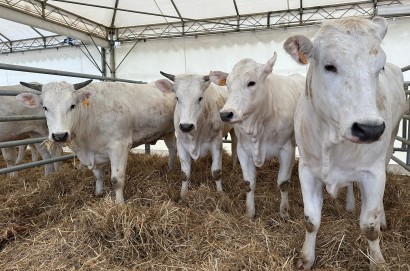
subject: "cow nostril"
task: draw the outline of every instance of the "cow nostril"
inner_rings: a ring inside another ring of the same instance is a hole
[[[385,125],[384,122],[381,124],[376,125],[362,124],[356,122],[352,125],[351,132],[352,130],[352,135],[358,138],[359,138],[360,141],[365,142],[372,142],[378,140],[383,133],[385,129]]]
[[[230,121],[233,117],[234,116],[233,112],[221,112],[220,115],[222,121]]]
[[[181,123],[179,125],[180,130],[184,132],[188,132],[193,130],[195,126],[193,124]]]
[[[52,133],[52,139],[56,142],[63,142],[67,140],[68,138],[68,133],[66,132],[64,133]]]

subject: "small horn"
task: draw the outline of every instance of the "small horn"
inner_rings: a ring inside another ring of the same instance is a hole
[[[79,83],[72,85],[74,86],[74,90],[78,90],[86,86],[92,82],[93,80],[91,79],[80,83]]]
[[[160,70],[161,75],[162,75],[167,78],[174,82],[175,82],[175,75],[165,73],[161,71]]]
[[[33,89],[41,92],[42,90],[42,85],[40,84],[33,84],[24,82],[20,82],[20,84],[31,89]]]

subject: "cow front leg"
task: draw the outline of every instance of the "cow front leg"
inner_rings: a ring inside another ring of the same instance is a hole
[[[280,166],[278,175],[277,184],[280,190],[281,196],[280,210],[280,214],[282,218],[288,218],[289,203],[288,198],[288,191],[293,167],[295,158],[295,148],[293,144],[289,141],[279,152],[279,160]]]
[[[299,174],[304,207],[305,229],[306,227],[305,239],[301,253],[301,256],[297,264],[298,269],[305,270],[310,270],[315,260],[315,248],[317,232],[320,226],[321,218],[321,213],[323,201],[323,185],[320,181],[315,179],[311,173],[309,168],[305,165],[301,159],[299,162]]]
[[[191,157],[189,152],[185,150],[185,149],[182,145],[177,143],[177,147],[179,155],[181,165],[182,177],[182,183],[180,195],[181,200],[185,199],[188,189],[189,182],[191,171]]]
[[[123,203],[124,201],[123,191],[125,183],[125,173],[128,156],[128,152],[130,144],[125,143],[121,142],[117,142],[119,143],[114,144],[110,147],[109,154],[110,161],[111,167],[111,182],[113,186],[115,193],[117,203]]]
[[[35,144],[35,145],[43,160],[51,158],[51,156],[45,145],[46,144],[41,143],[39,144]],[[43,165],[45,166],[45,176],[46,176],[54,172],[54,167],[52,163],[51,163]]]
[[[222,140],[220,140],[212,145],[211,149],[212,161],[211,172],[216,184],[216,189],[219,193],[223,191],[221,179],[222,171],[222,144]]]
[[[175,132],[173,129],[173,131],[169,133],[164,136],[164,141],[168,149],[169,154],[168,161],[168,169],[171,170],[173,166],[175,158],[177,154],[177,150],[176,141]]]
[[[379,243],[380,241],[380,229],[383,212],[383,197],[385,185],[385,175],[384,171],[377,174],[367,173],[360,181],[361,194],[362,202],[360,220],[360,229],[367,239],[369,246],[370,256],[372,259],[370,265],[371,269],[375,269],[378,265],[386,263],[381,252]]]
[[[96,182],[95,195],[97,197],[102,196],[103,192],[104,178],[104,171],[102,167],[95,169],[93,169],[93,173],[96,178]]]
[[[256,169],[252,157],[248,155],[240,144],[239,144],[237,148],[238,157],[241,167],[246,188],[246,214],[248,217],[253,218],[255,214],[255,210],[254,195],[256,187]]]

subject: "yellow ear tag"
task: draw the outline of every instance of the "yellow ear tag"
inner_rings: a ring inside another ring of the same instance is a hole
[[[87,98],[85,98],[82,102],[84,106],[89,106],[89,99]]]
[[[298,53],[299,59],[303,64],[307,64],[308,62],[306,55],[299,49],[298,48]]]
[[[220,81],[219,79],[218,85],[221,86],[226,86],[226,79],[221,79]]]

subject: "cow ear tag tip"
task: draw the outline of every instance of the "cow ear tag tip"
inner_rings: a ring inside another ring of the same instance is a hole
[[[82,102],[84,106],[89,106],[89,100],[90,99],[86,98],[85,99],[84,98]]]
[[[225,86],[226,84],[226,79],[221,79],[220,81],[219,79],[218,85],[221,86]]]
[[[298,53],[299,59],[303,64],[307,64],[308,62],[306,55],[299,49],[298,48]]]

